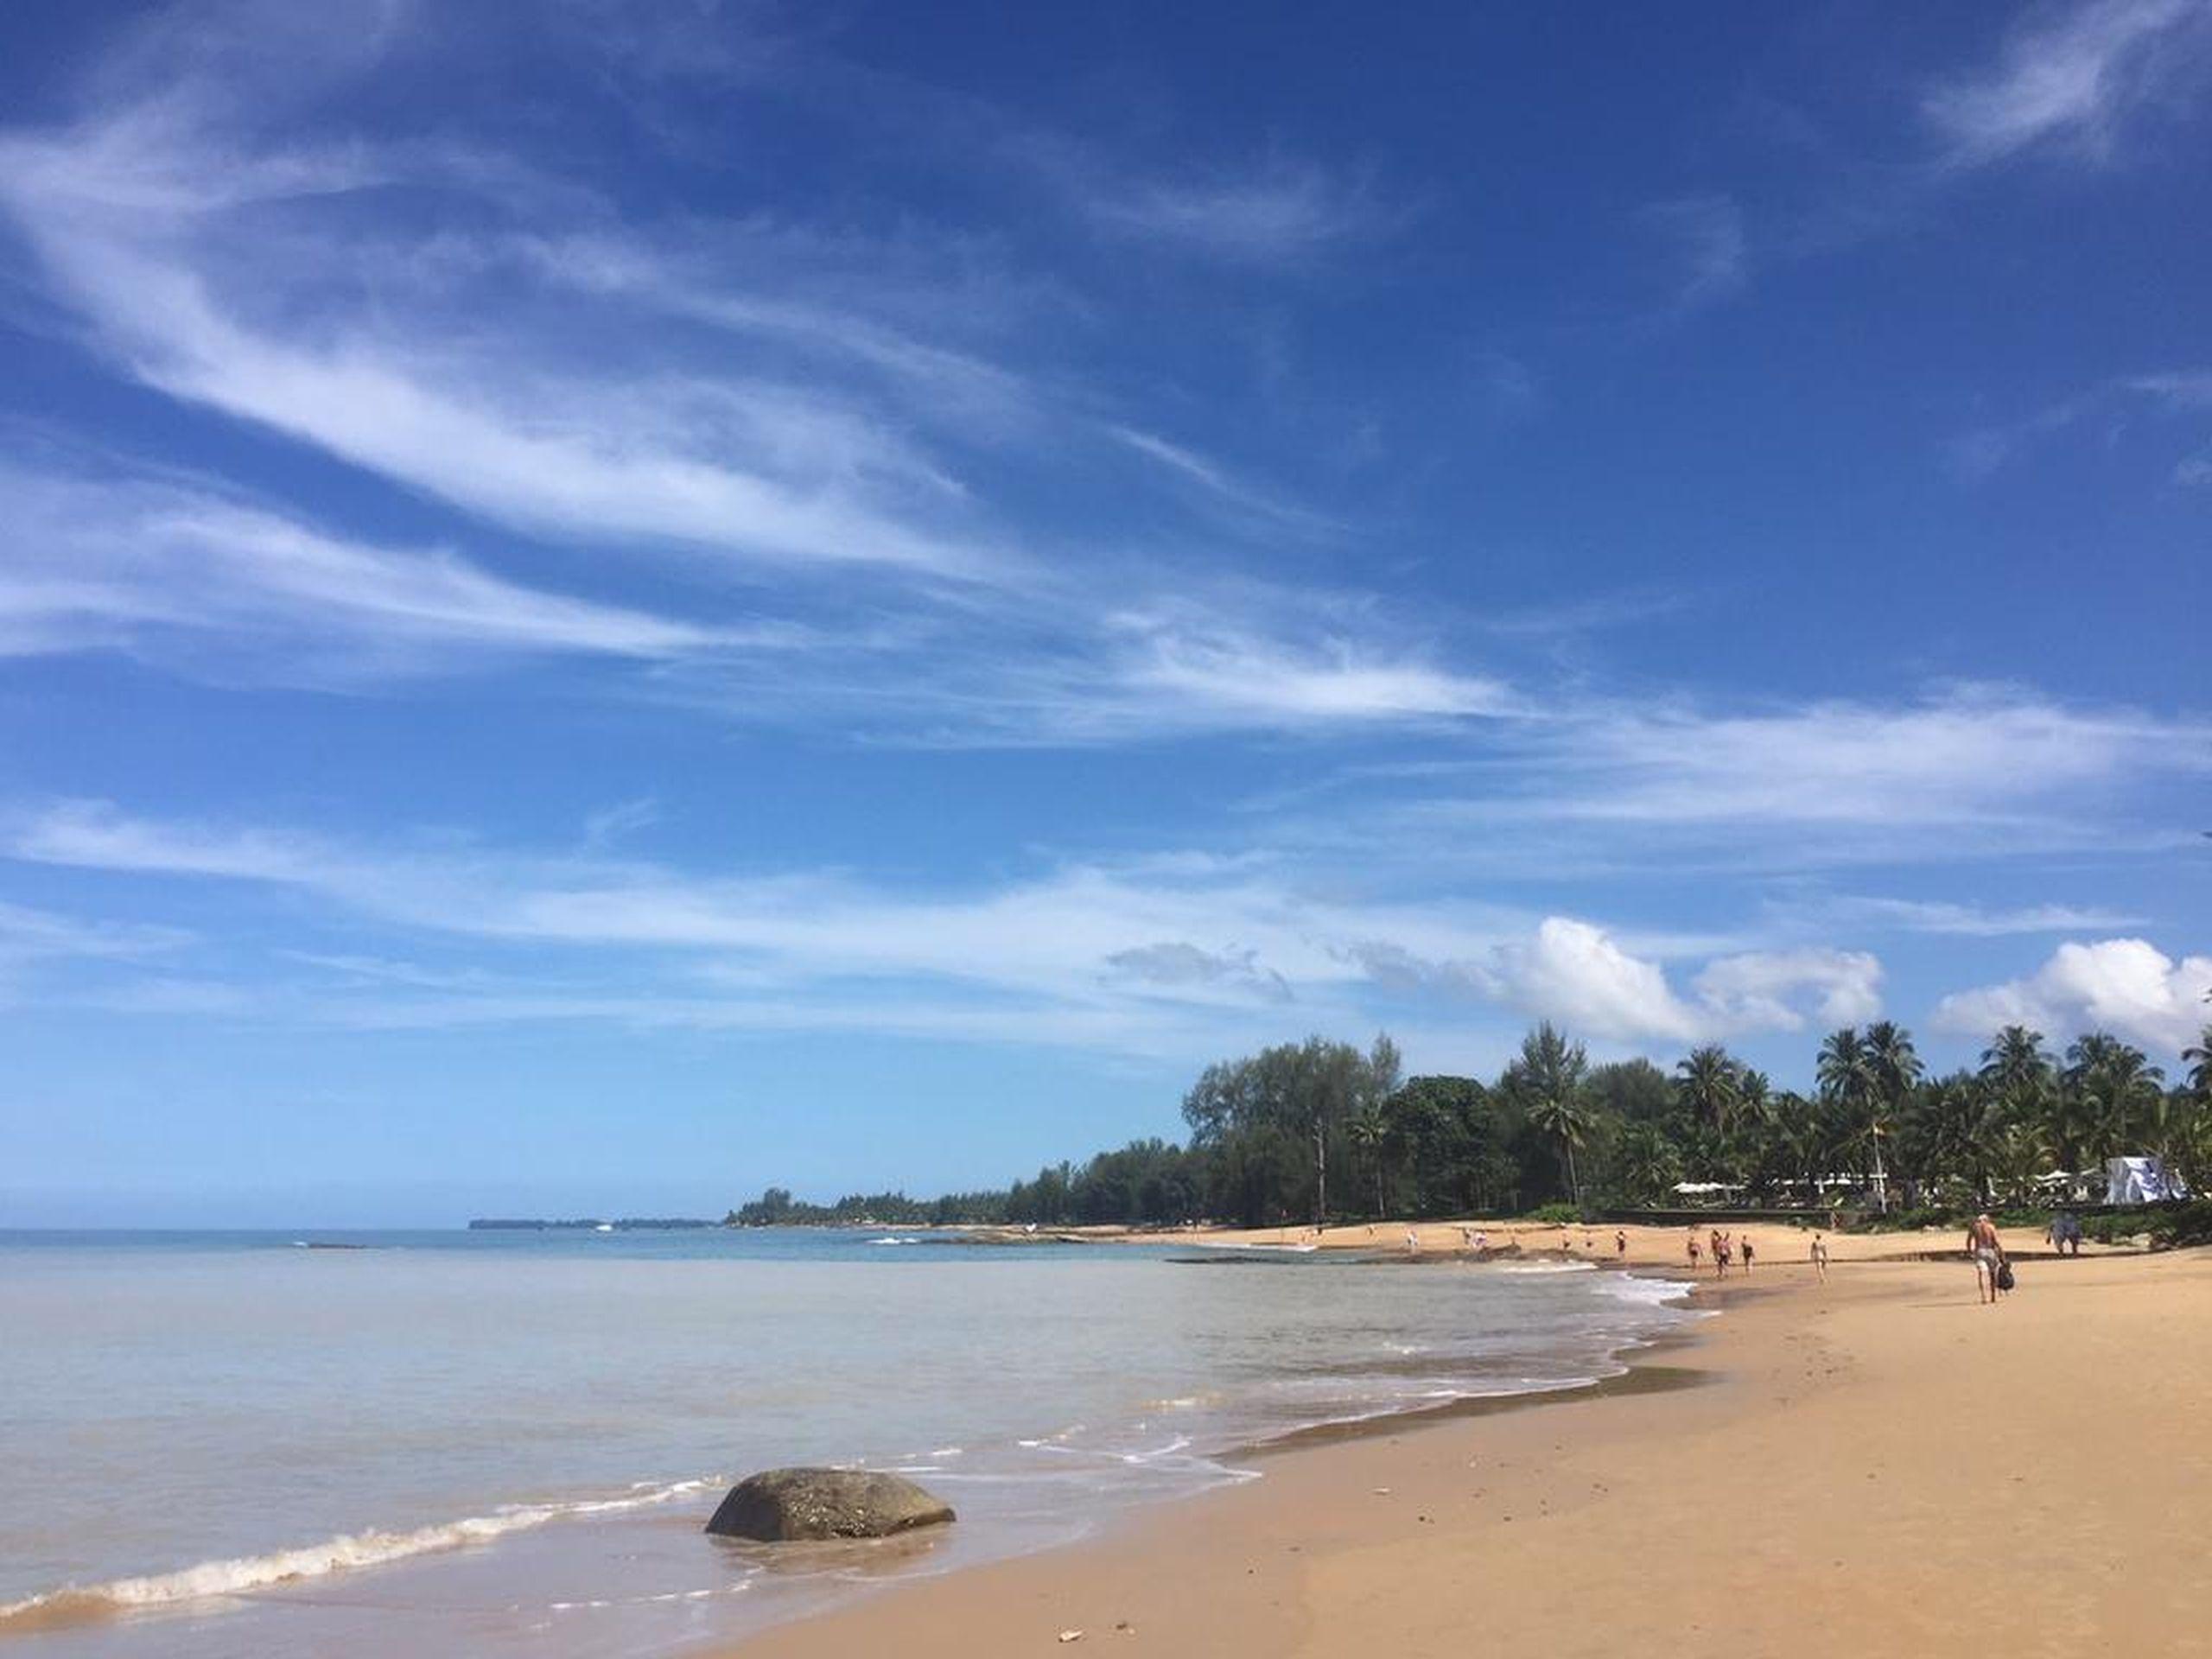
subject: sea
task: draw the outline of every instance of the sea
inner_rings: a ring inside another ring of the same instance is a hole
[[[1571,1389],[1622,1371],[1630,1354],[1689,1319],[1681,1285],[1567,1262],[1406,1263],[1287,1249],[1152,1244],[979,1243],[936,1231],[721,1230],[0,1233],[0,1659],[433,1654],[591,1659],[685,1653],[920,1575],[1071,1541],[1149,1505],[1266,1476],[1251,1450],[1326,1425],[1355,1424],[1468,1399]],[[876,1544],[762,1548],[708,1537],[702,1526],[729,1484],[751,1471],[801,1463],[901,1471],[956,1506],[956,1525]]]

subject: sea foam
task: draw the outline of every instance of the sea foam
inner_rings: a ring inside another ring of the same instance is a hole
[[[483,1543],[565,1519],[607,1515],[660,1504],[706,1490],[716,1483],[709,1478],[634,1487],[621,1496],[556,1503],[510,1506],[492,1513],[404,1530],[371,1529],[260,1554],[207,1561],[165,1573],[122,1578],[92,1586],[73,1585],[0,1606],[0,1633],[54,1629],[130,1613],[251,1594],[274,1587]]]

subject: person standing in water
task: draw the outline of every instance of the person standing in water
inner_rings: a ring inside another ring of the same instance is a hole
[[[1624,1230],[1617,1230],[1615,1241],[1617,1258],[1624,1258],[1628,1249],[1628,1241]]]
[[[1748,1275],[1751,1273],[1754,1262],[1754,1245],[1747,1231],[1739,1240],[1744,1273]]]

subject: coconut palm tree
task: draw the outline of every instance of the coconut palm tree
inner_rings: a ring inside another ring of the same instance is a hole
[[[2107,1032],[2089,1032],[2075,1040],[2067,1050],[2063,1092],[2071,1102],[2067,1127],[2102,1157],[2126,1152],[2150,1120],[2163,1083],[2163,1072],[2139,1050]]]
[[[1978,1075],[1990,1105],[1992,1135],[2009,1125],[2049,1123],[2057,1090],[2057,1073],[2052,1059],[2044,1048],[2043,1033],[2016,1023],[2001,1028],[1981,1054]]]
[[[1662,1201],[1681,1174],[1681,1165],[1675,1144],[1657,1123],[1648,1122],[1628,1122],[1622,1129],[1614,1147],[1614,1171],[1623,1195],[1639,1204]]]
[[[1579,1210],[1582,1203],[1574,1150],[1586,1141],[1593,1122],[1586,1106],[1573,1094],[1554,1094],[1539,1097],[1531,1103],[1529,1118],[1538,1131],[1556,1144],[1567,1177],[1571,1197]]]
[[[1871,1023],[1864,1037],[1867,1069],[1871,1076],[1873,1111],[1869,1127],[1872,1149],[1878,1205],[1885,1211],[1888,1206],[1886,1183],[1883,1163],[1883,1141],[1892,1130],[1896,1117],[1924,1071],[1908,1033],[1891,1020]],[[1908,1192],[1909,1203],[1916,1197]]]
[[[1677,1101],[1683,1110],[1724,1137],[1729,1132],[1740,1097],[1740,1065],[1721,1045],[1713,1044],[1694,1048],[1675,1068],[1675,1090]]]
[[[2037,1120],[2007,1122],[1987,1141],[1987,1154],[1992,1179],[2000,1192],[2012,1201],[2021,1202],[2034,1197],[2034,1180],[2052,1158],[2044,1125]]]
[[[1587,1071],[1586,1052],[1580,1043],[1572,1043],[1547,1020],[1525,1037],[1518,1057],[1501,1080],[1507,1091],[1522,1101],[1529,1122],[1558,1148],[1573,1202],[1580,1207],[1582,1197],[1573,1151],[1588,1139],[1594,1120],[1583,1096]]]
[[[1879,1120],[1874,1061],[1867,1045],[1855,1027],[1847,1027],[1834,1031],[1822,1043],[1816,1065],[1817,1084],[1823,1097],[1845,1128],[1849,1142],[1869,1141],[1872,1148],[1878,1203],[1885,1207],[1885,1185],[1880,1171]]]
[[[1391,1124],[1382,1101],[1371,1100],[1350,1119],[1345,1128],[1348,1141],[1370,1163],[1375,1183],[1375,1215],[1380,1219],[1388,1211],[1385,1192],[1385,1147],[1390,1137]]]
[[[2212,1099],[2212,1023],[2203,1027],[2196,1043],[2182,1050],[2181,1058],[2192,1064],[2187,1082],[2192,1092],[2201,1099]]]

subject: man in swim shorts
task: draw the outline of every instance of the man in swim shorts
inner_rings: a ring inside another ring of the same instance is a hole
[[[1999,1296],[1999,1276],[2005,1257],[2002,1243],[1990,1215],[1984,1213],[1978,1215],[1968,1229],[1966,1245],[1975,1268],[1979,1300],[1994,1306]]]

